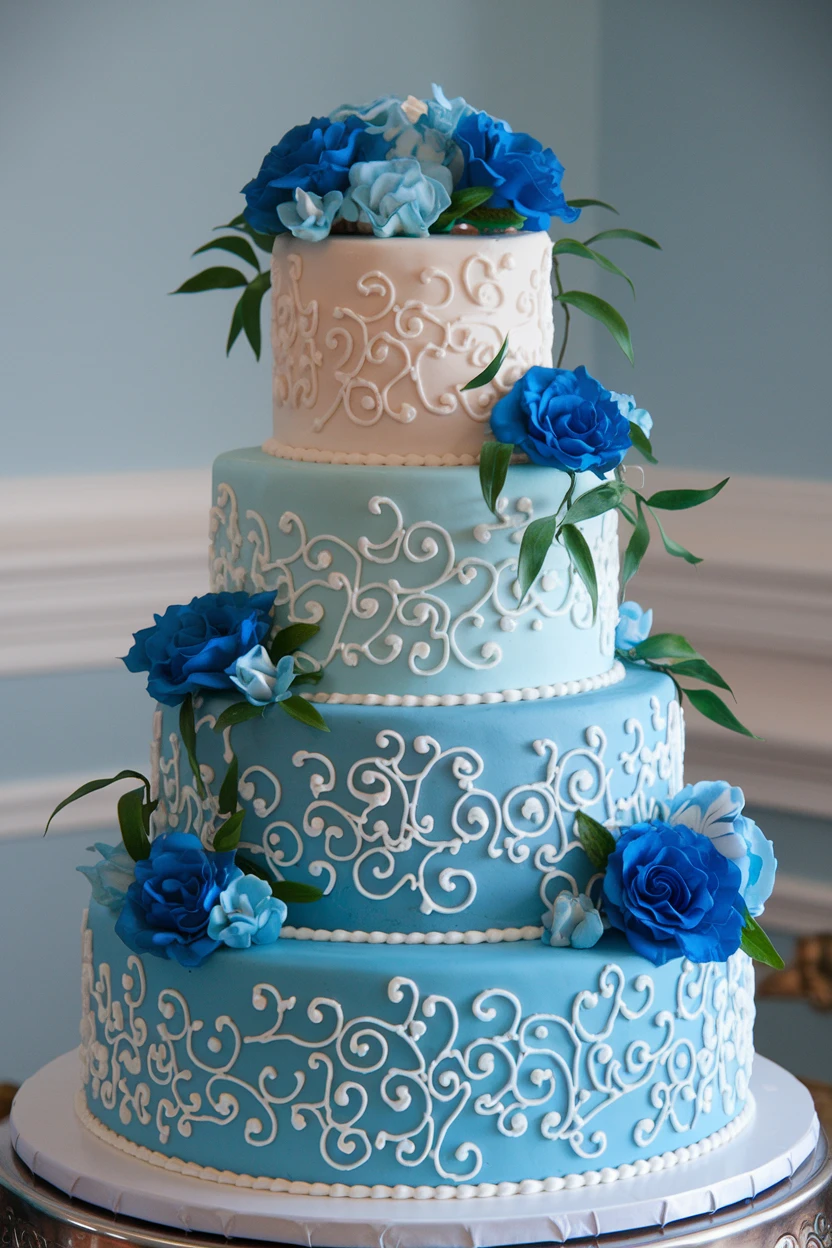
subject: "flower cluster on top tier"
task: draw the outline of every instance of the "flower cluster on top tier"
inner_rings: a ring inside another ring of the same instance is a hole
[[[553,152],[534,139],[484,112],[476,112],[460,97],[449,101],[436,85],[432,100],[386,96],[363,106],[343,105],[326,117],[313,117],[307,124],[294,127],[267,154],[256,177],[243,188],[247,203],[245,218],[254,229],[267,235],[288,231],[304,241],[321,241],[334,227],[363,229],[379,237],[403,236],[420,237],[462,221],[484,232],[513,228],[546,231],[554,214],[566,222],[576,221],[580,210],[569,206],[560,187],[564,169]]]

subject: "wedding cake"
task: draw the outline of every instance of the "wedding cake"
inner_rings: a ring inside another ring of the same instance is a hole
[[[633,575],[656,513],[704,501],[719,489],[642,495],[621,467],[629,450],[652,460],[649,414],[563,359],[561,330],[553,358],[554,310],[590,311],[631,348],[608,303],[563,287],[558,261],[597,258],[594,241],[558,240],[546,231],[606,205],[564,198],[557,158],[533,139],[437,90],[432,101],[390,99],[340,110],[289,131],[245,190],[247,209],[213,245],[256,265],[253,279],[199,275],[183,290],[242,285],[228,345],[243,333],[259,352],[259,301],[270,287],[274,425],[265,445],[222,453],[214,465],[209,592],[141,629],[126,660],[154,697],[151,774],[118,802],[123,845],[100,847],[83,934],[82,1084],[76,1111],[87,1130],[136,1159],[209,1182],[306,1195],[415,1199],[510,1196],[644,1176],[694,1159],[734,1138],[752,1119],[754,989],[751,956],[775,957],[756,920],[774,882],[772,846],[743,812],[743,793],[724,781],[684,786],[682,680],[695,706],[740,732],[743,728],[714,691],[725,683],[683,637],[651,633],[650,613],[621,598],[618,525],[629,526],[623,576]]]

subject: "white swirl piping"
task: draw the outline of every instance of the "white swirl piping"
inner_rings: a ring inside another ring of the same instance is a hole
[[[428,945],[472,945],[484,943],[496,944],[539,939],[543,930],[542,926],[527,925],[522,927],[492,928],[484,930],[411,932],[413,933],[335,929],[333,930],[304,927],[283,926],[280,937],[294,940],[339,943],[409,945],[423,944]]]

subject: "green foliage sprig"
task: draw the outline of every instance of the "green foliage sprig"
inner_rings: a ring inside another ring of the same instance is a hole
[[[49,817],[44,832],[45,836],[55,816],[68,805],[94,792],[126,779],[139,779],[143,787],[131,790],[121,796],[117,804],[117,815],[123,842],[128,855],[135,861],[147,858],[150,852],[150,819],[158,805],[158,799],[151,799],[151,781],[141,773],[129,769],[125,769],[108,778],[90,781],[83,784],[57,805]]]
[[[315,706],[300,695],[293,695],[287,699],[270,705],[254,705],[246,701],[232,703],[218,716],[213,731],[220,733],[237,724],[261,717],[274,705],[296,720],[321,731],[328,732],[329,728],[321,714]],[[276,666],[283,657],[294,653],[319,632],[319,625],[299,622],[278,630],[265,646],[271,660]],[[323,672],[303,670],[296,662],[292,685],[317,684],[322,677]]]
[[[452,192],[450,205],[429,228],[429,234],[447,234],[457,225],[471,225],[483,232],[501,232],[511,229],[520,229],[527,219],[510,207],[496,208],[488,204],[494,193],[493,187],[469,187]]]

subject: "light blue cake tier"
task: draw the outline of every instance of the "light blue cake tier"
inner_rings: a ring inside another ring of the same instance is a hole
[[[507,704],[440,707],[325,705],[329,734],[304,726],[273,707],[264,717],[230,729],[239,764],[239,797],[246,810],[241,850],[279,877],[314,884],[327,893],[318,903],[290,906],[288,925],[324,932],[421,934],[466,933],[472,942],[493,928],[506,939],[537,936],[545,906],[561,889],[586,889],[594,873],[572,830],[576,810],[584,810],[600,821],[627,823],[650,817],[682,784],[683,724],[672,681],[662,675],[631,667],[622,683],[601,692]],[[161,798],[154,826],[196,832],[209,844],[213,833],[219,789],[231,757],[228,738],[211,730],[226,700],[210,697],[198,705],[196,749],[208,795],[200,802],[178,733],[178,709],[157,709],[153,761]]]
[[[677,959],[658,969],[634,954],[618,934],[607,933],[593,950],[553,949],[539,942],[455,948],[336,945],[289,941],[243,951],[222,949],[195,971],[158,957],[133,955],[115,934],[112,914],[93,904],[84,941],[82,1048],[86,1097],[78,1110],[89,1129],[146,1160],[207,1179],[299,1191],[322,1195],[469,1196],[552,1190],[582,1182],[608,1182],[687,1161],[733,1136],[749,1118],[748,1085],[752,1061],[753,973],[746,954],[700,967]]]
[[[521,605],[516,586],[517,559],[523,528],[534,518],[554,513],[564,496],[569,478],[558,471],[526,464],[511,467],[498,520],[482,501],[477,468],[385,467],[304,463],[279,459],[252,448],[222,454],[215,463],[212,519],[212,588],[277,592],[277,622],[312,621],[321,631],[307,647],[308,657],[326,671],[319,691],[344,695],[479,695],[603,677],[613,667],[618,581],[617,517],[613,512],[580,525],[594,553],[599,592],[598,615],[594,622],[588,594],[560,545],[552,548],[542,574]],[[575,496],[599,484],[593,473],[579,474]]]

